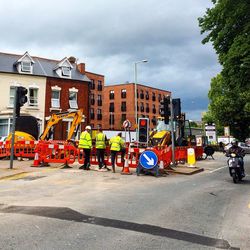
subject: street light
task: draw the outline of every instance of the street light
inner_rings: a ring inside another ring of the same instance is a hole
[[[142,61],[138,61],[134,63],[134,72],[135,88],[135,124],[138,124],[137,105],[137,64],[142,63],[146,63],[149,61],[147,60],[140,60]],[[138,130],[136,127],[136,135],[137,137],[137,132]]]

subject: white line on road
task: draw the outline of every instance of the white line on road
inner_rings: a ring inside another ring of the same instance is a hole
[[[221,167],[211,171],[209,172],[211,173],[215,172],[227,167],[228,166],[225,166]]]

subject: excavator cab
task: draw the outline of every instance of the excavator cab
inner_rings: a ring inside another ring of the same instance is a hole
[[[157,120],[157,125],[155,130],[150,134],[149,143],[150,146],[162,146],[169,145],[171,141],[171,134],[169,130],[169,125],[166,125],[163,117],[158,117]]]

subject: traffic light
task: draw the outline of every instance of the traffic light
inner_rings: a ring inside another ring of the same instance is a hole
[[[149,132],[149,118],[139,118],[138,129],[138,142],[141,143],[146,143],[148,142]]]
[[[160,101],[160,115],[165,118],[164,119],[165,124],[168,124],[169,122],[169,118],[171,114],[170,107],[170,96],[166,96],[168,97],[164,97],[164,99]]]
[[[179,120],[181,116],[181,103],[180,98],[175,98],[177,99],[172,99],[173,111],[173,117],[175,120]]]
[[[28,100],[26,94],[27,96],[28,90],[24,87],[20,87],[22,86],[18,87],[17,86],[16,93],[16,116],[19,117],[20,115],[20,109],[27,101]]]

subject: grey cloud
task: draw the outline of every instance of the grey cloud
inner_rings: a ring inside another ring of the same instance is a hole
[[[199,117],[198,113],[208,104],[207,93],[211,78],[219,72],[220,68],[217,63],[216,55],[210,46],[201,45],[201,38],[197,18],[205,13],[207,7],[211,6],[211,0],[161,0],[157,1],[151,0],[100,0],[84,1],[80,0],[64,1],[55,0],[51,1],[45,0],[40,2],[29,0],[12,0],[4,3],[0,1],[0,20],[1,36],[0,45],[1,51],[20,53],[27,51],[32,55],[58,59],[73,55],[86,64],[87,70],[106,75],[106,84],[119,83],[129,81],[134,82],[134,62],[143,59],[148,59],[149,63],[138,66],[138,82],[172,91],[175,96],[182,98],[186,110],[191,110],[187,104],[190,99],[196,99],[196,105],[192,109],[192,115]]]

